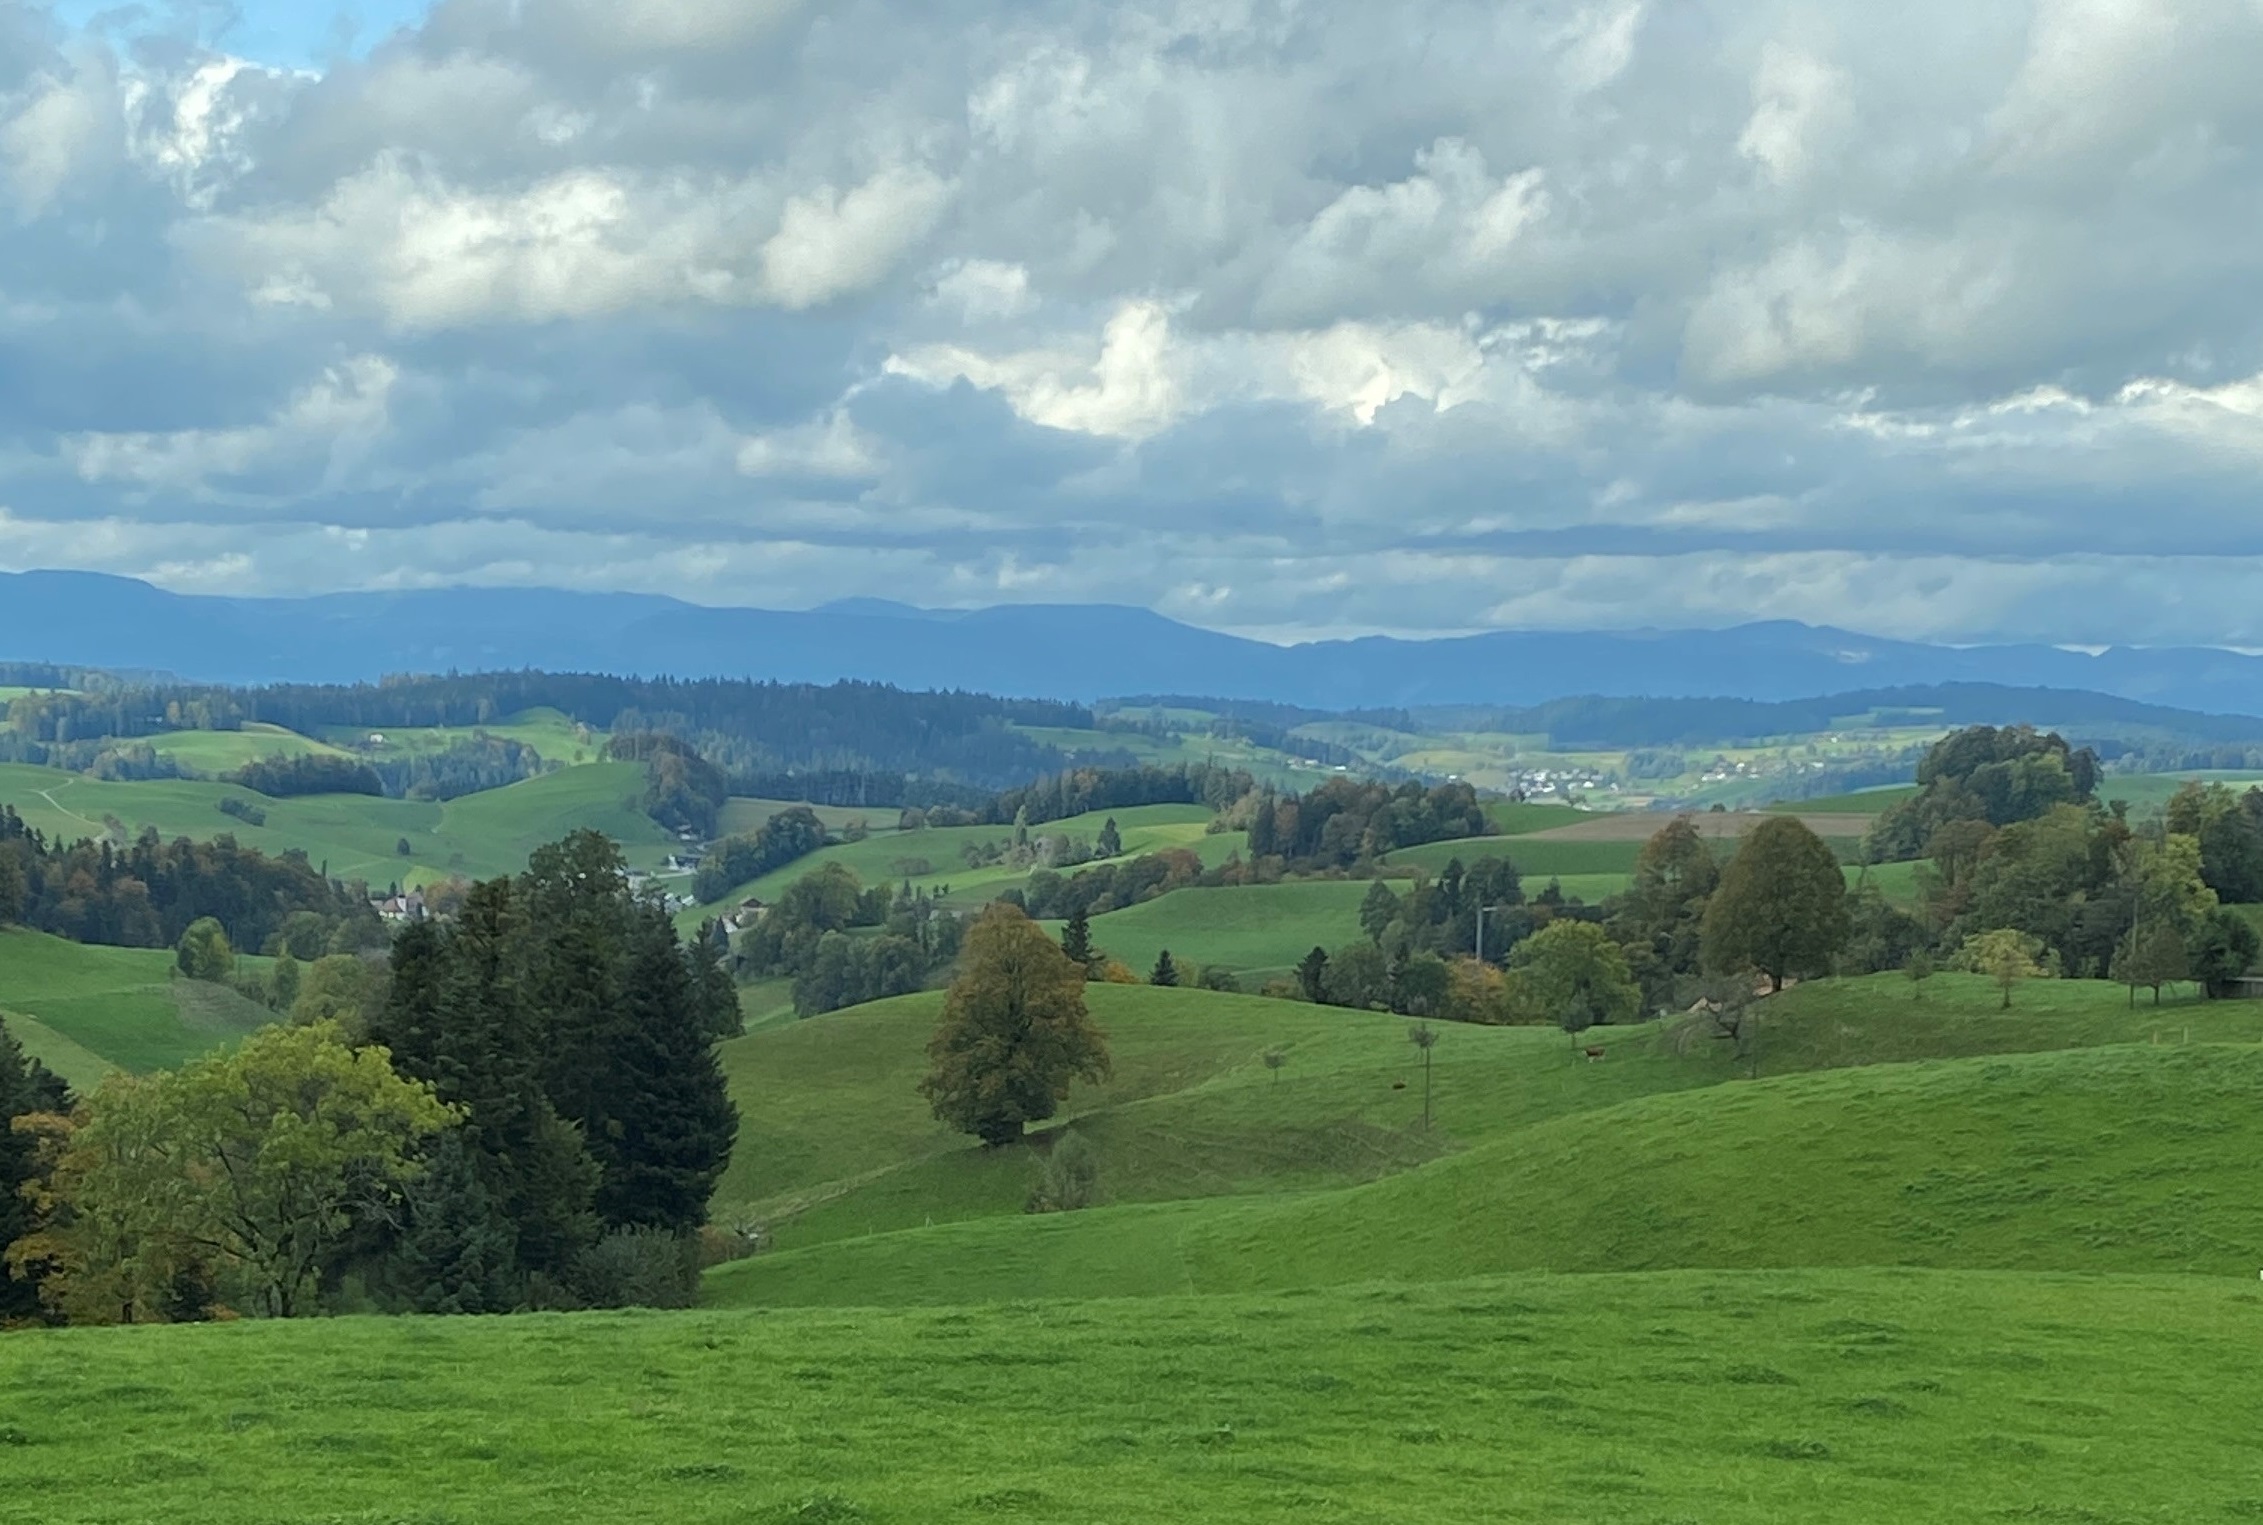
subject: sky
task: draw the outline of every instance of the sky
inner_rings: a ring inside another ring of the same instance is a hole
[[[0,569],[75,567],[141,576],[178,591],[279,594],[455,584],[634,589],[716,604],[1114,602],[1269,639],[1533,628],[1708,627],[1782,618],[1926,640],[2263,644],[2263,0],[1600,0],[926,0],[472,0],[133,5],[0,0]]]

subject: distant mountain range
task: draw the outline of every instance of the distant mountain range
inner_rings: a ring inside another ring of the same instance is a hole
[[[2088,691],[2193,710],[2263,714],[2263,658],[2214,648],[2117,648],[2093,655],[2041,645],[1937,646],[1778,621],[1708,631],[1502,632],[1422,642],[1380,637],[1278,646],[1187,626],[1141,608],[1018,604],[970,611],[932,611],[862,599],[800,612],[704,607],[660,596],[469,588],[280,599],[178,595],[126,578],[75,572],[0,573],[0,659],[165,671],[196,680],[238,683],[371,680],[390,673],[522,668],[828,682],[846,678],[1013,695],[1089,699],[1136,694],[1202,694],[1331,710],[1450,705],[1525,706],[1573,695],[1734,698],[1770,701],[1955,682]]]

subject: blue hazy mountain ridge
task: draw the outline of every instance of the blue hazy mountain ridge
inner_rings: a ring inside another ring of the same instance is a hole
[[[2116,648],[2094,655],[2039,644],[1947,647],[1777,621],[1704,631],[1508,631],[1418,641],[1379,636],[1280,646],[1186,625],[1144,609],[1109,605],[1006,605],[954,612],[861,598],[803,611],[708,607],[656,595],[462,587],[264,599],[177,594],[132,579],[78,572],[0,573],[0,659],[170,671],[189,679],[237,683],[370,680],[392,673],[529,667],[684,677],[728,676],[823,682],[852,678],[916,687],[1086,699],[1136,694],[1198,694],[1332,710],[1434,704],[1528,705],[1569,695],[1783,699],[1954,682],[2089,691],[2199,711],[2263,713],[2263,658],[2213,648]]]

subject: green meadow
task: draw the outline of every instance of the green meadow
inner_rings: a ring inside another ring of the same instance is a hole
[[[861,841],[835,844],[731,891],[706,909],[728,906],[750,896],[772,901],[796,880],[833,862],[848,868],[863,885],[904,884],[933,893],[948,891],[953,902],[977,905],[1026,880],[1030,869],[1000,862],[974,866],[964,856],[968,848],[1010,847],[1015,831],[1009,824],[878,832]],[[1246,847],[1246,833],[1218,833],[1207,830],[1213,813],[1199,805],[1154,805],[1091,813],[1029,828],[1032,838],[1061,834],[1091,842],[1109,818],[1117,821],[1125,858],[1174,847],[1194,850],[1206,864],[1217,864]]]
[[[1092,937],[1098,947],[1145,977],[1165,949],[1180,963],[1227,968],[1249,983],[1287,972],[1315,945],[1333,949],[1361,937],[1357,911],[1369,888],[1369,881],[1311,880],[1252,886],[1181,889],[1147,902],[1092,918]]]
[[[144,739],[153,750],[178,762],[182,767],[214,776],[236,770],[256,761],[272,757],[313,754],[343,755],[339,749],[276,726],[249,722],[235,731],[186,730],[160,734]]]
[[[17,928],[0,930],[0,1014],[27,1050],[75,1085],[89,1085],[113,1067],[142,1072],[174,1067],[272,1020],[270,1012],[225,988],[175,978],[172,951],[87,946]]]
[[[961,1525],[1004,1520],[1557,1525],[1566,1521],[1811,1525],[1817,1521],[2237,1521],[2263,1513],[2246,1390],[2263,1316],[2252,1280],[1874,1270],[1505,1277],[1300,1293],[984,1305],[216,1325],[12,1335],[0,1374],[0,1520],[13,1525],[266,1525],[279,1521],[752,1525]]]
[[[322,732],[324,740],[335,746],[375,756],[407,756],[435,753],[485,737],[516,742],[533,749],[546,761],[563,765],[600,762],[609,734],[578,723],[553,708],[538,708],[519,712],[495,722],[473,727],[426,727],[390,728],[328,727]]]
[[[270,800],[233,785],[181,780],[111,783],[46,768],[0,764],[0,799],[53,840],[103,835],[114,817],[128,840],[150,826],[167,838],[233,834],[241,844],[273,854],[296,849],[340,879],[362,878],[379,887],[394,880],[417,884],[456,873],[485,878],[518,872],[533,849],[581,827],[599,829],[622,843],[633,865],[654,866],[672,840],[638,808],[644,777],[637,764],[617,763],[568,768],[506,787],[439,803],[350,795],[323,795]],[[218,810],[223,798],[242,799],[265,812],[265,823],[255,826]]]

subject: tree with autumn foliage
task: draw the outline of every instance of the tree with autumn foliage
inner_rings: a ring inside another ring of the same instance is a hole
[[[1098,1082],[1112,1072],[1104,1034],[1091,1020],[1085,1004],[1086,971],[1017,906],[996,901],[967,932],[960,972],[947,993],[942,1020],[929,1046],[931,1071],[920,1087],[937,1118],[996,1147],[1021,1139],[1027,1123],[1052,1117],[1076,1079]]]

